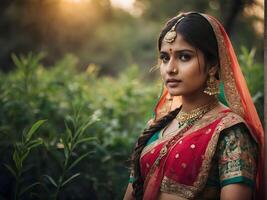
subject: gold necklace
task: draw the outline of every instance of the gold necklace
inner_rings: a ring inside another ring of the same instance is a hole
[[[178,120],[178,124],[180,128],[182,126],[186,123],[187,125],[188,123],[191,124],[195,122],[195,121],[203,116],[208,112],[214,108],[219,104],[218,100],[217,100],[212,101],[212,102],[197,108],[189,112],[185,112],[181,111],[177,114],[176,119]]]

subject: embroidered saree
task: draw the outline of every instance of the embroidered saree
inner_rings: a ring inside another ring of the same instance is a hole
[[[155,134],[149,141],[142,153],[140,162],[142,175],[145,181],[144,190],[144,199],[157,199],[158,193],[161,192],[172,194],[182,199],[219,199],[220,189],[224,186],[235,183],[242,183],[254,188],[254,182],[256,173],[257,151],[257,146],[251,137],[243,119],[239,116],[229,110],[228,109],[216,116],[206,119],[202,119],[175,141],[173,145],[168,150],[167,156],[161,160],[159,166],[155,166],[155,162],[164,144],[172,140],[174,136],[170,135],[165,137],[161,135],[161,132]]]
[[[219,93],[224,94],[225,101],[229,108],[208,119],[204,117],[198,121],[190,129],[183,133],[178,130],[174,135],[162,137],[160,132],[153,135],[142,152],[140,161],[141,173],[144,180],[144,200],[156,200],[160,192],[176,195],[178,199],[219,199],[220,189],[224,186],[229,184],[238,183],[246,184],[254,190],[254,199],[264,199],[263,165],[264,149],[263,129],[233,49],[230,41],[223,27],[216,19],[209,15],[201,14],[211,25],[213,29],[217,40],[220,63],[220,82],[222,86]],[[181,105],[181,100],[179,96],[175,97],[170,102],[167,89],[164,87],[162,93],[156,106],[154,112],[156,120],[160,118]],[[158,163],[158,157],[162,157]]]

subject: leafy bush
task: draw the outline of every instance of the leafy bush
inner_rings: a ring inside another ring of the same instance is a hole
[[[151,117],[151,112],[158,89],[153,82],[146,81],[137,66],[131,66],[116,78],[98,76],[98,67],[90,64],[85,72],[76,71],[77,58],[71,55],[67,55],[55,65],[48,68],[43,67],[40,61],[43,56],[42,54],[34,56],[30,54],[26,56],[12,56],[17,67],[15,71],[8,74],[0,74],[0,131],[1,163],[6,165],[12,163],[11,157],[13,144],[21,140],[21,131],[39,119],[47,119],[45,125],[40,128],[38,134],[45,144],[33,150],[24,161],[24,167],[32,173],[24,173],[22,184],[29,185],[37,180],[40,184],[32,188],[29,193],[25,193],[19,198],[24,199],[54,199],[58,196],[58,199],[121,199],[128,181],[128,160],[138,134],[145,125],[146,120]],[[0,180],[0,193],[4,199],[12,199],[11,195],[15,189],[16,182],[5,167],[1,165]],[[101,120],[87,127],[86,123],[93,113]],[[82,136],[79,141],[75,140],[75,134],[83,132]],[[75,179],[69,183],[70,178],[74,175]],[[91,141],[92,136],[97,140]],[[88,152],[95,152],[87,156]],[[64,181],[69,184],[64,185]]]
[[[25,56],[12,56],[17,69],[8,74],[0,74],[0,166],[1,170],[0,179],[0,199],[14,199],[14,194],[18,185],[18,178],[8,171],[16,171],[12,167],[12,157],[14,145],[24,143],[21,139],[26,134],[20,134],[39,119],[47,119],[46,123],[38,129],[38,135],[42,140],[31,138],[29,142],[35,141],[43,144],[27,152],[27,156],[24,157],[19,180],[21,188],[18,198],[21,199],[122,199],[127,183],[129,174],[128,169],[130,156],[135,142],[139,134],[152,114],[151,110],[156,102],[156,98],[161,86],[155,81],[146,79],[149,75],[143,72],[135,65],[129,67],[117,77],[98,76],[98,66],[91,64],[83,73],[77,70],[78,59],[72,55],[67,55],[53,66],[49,67],[42,66],[41,61],[43,54],[35,55],[29,54]],[[243,48],[242,53],[239,57],[240,62],[261,117],[262,116],[263,94],[263,69],[261,64],[253,62],[254,52]],[[27,188],[27,192],[20,192]]]

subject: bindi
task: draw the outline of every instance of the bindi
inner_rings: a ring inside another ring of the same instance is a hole
[[[173,51],[171,47],[169,50],[169,51],[171,55]]]

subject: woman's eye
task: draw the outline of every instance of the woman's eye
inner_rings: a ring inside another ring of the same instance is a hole
[[[191,55],[187,54],[181,54],[179,57],[180,60],[185,61],[189,61],[191,59]]]
[[[167,63],[169,60],[169,56],[165,55],[161,55],[160,58],[161,59],[163,63]]]

